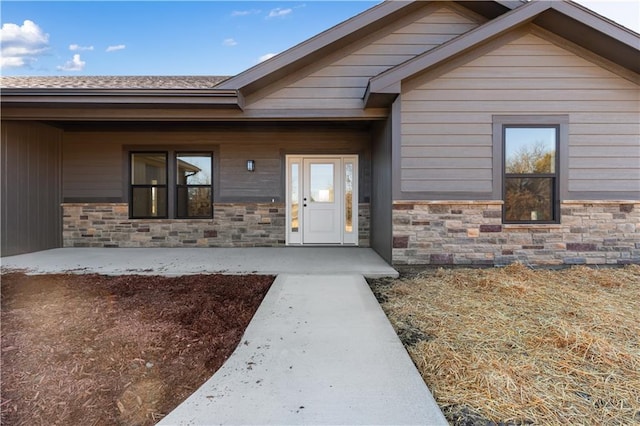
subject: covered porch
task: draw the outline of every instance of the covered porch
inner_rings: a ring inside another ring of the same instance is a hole
[[[329,274],[359,274],[367,278],[398,277],[398,272],[390,266],[371,248],[345,247],[272,247],[266,248],[122,248],[115,249],[103,248],[59,248],[12,256],[2,257],[2,272],[21,271],[36,274],[59,273],[94,273],[110,275],[132,274],[159,275],[210,274],[214,273],[231,274],[265,274],[269,275],[292,274],[322,275]]]

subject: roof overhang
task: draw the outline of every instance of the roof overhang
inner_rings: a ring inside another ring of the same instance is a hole
[[[46,89],[6,88],[1,90],[0,99],[3,109],[9,107],[29,107],[33,108],[48,107],[107,107],[116,106],[130,108],[196,108],[231,109],[242,110],[244,106],[243,96],[236,90],[206,90],[200,89],[194,90],[180,89]]]
[[[464,54],[518,28],[532,23],[631,71],[637,75],[640,74],[640,35],[603,18],[587,9],[571,2],[538,0],[530,2],[513,10],[442,45],[371,78],[364,96],[365,107],[384,107],[400,93],[402,81],[424,72],[432,68]]]

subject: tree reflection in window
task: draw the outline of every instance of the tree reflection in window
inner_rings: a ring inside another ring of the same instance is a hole
[[[176,174],[177,180],[176,184],[177,212],[177,217],[182,218],[204,218],[212,216],[212,155],[207,153],[179,153],[176,157]]]
[[[558,127],[505,127],[504,132],[505,171],[504,190],[504,222],[552,222],[556,220],[555,206],[557,175],[556,162]]]

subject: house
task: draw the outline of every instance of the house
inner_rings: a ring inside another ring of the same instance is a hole
[[[60,247],[216,247],[327,245],[370,246],[391,264],[470,265],[503,265],[517,260],[533,264],[640,264],[640,36],[570,1],[387,1],[234,77],[2,77],[2,255]]]

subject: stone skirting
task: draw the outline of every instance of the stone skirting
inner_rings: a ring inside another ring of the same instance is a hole
[[[284,203],[222,203],[214,204],[214,219],[129,219],[129,208],[127,203],[66,203],[62,205],[63,215],[63,247],[273,247],[285,245],[285,229],[286,211]],[[369,204],[360,205],[359,224],[361,246],[369,246]]]
[[[393,209],[393,263],[399,265],[506,265],[517,261],[532,265],[593,264],[615,264],[640,263],[640,201],[566,201],[561,204],[561,223],[550,225],[502,225],[502,201],[455,201],[413,202],[394,202]]]

